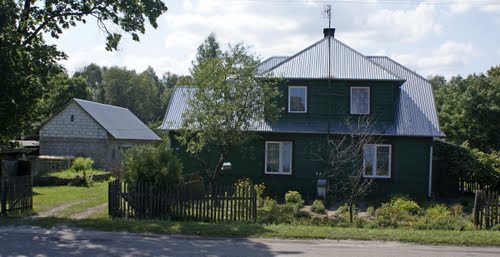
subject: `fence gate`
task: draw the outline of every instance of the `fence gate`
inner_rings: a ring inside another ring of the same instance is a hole
[[[135,184],[122,183],[119,179],[109,183],[108,194],[108,207],[109,214],[112,218],[157,219],[191,220],[212,221],[216,222],[241,220],[248,221],[252,221],[256,220],[257,205],[256,200],[256,193],[252,185],[241,186],[227,185],[220,185],[214,188],[205,187],[202,183],[162,186],[154,186],[148,183],[133,183]]]
[[[17,214],[33,210],[33,198],[32,200],[33,192],[32,178],[29,174],[28,176],[17,176],[1,177],[0,206],[0,210],[1,214],[5,215],[10,214]]]
[[[475,195],[474,210],[474,225],[480,229],[484,228],[488,229],[500,223],[500,204],[499,193],[494,191],[488,191],[478,190]]]

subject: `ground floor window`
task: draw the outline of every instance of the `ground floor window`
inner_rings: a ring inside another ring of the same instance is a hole
[[[364,159],[363,163],[364,173],[364,177],[383,178],[391,178],[391,145],[377,144],[366,144],[364,147],[364,153],[363,155]]]
[[[267,141],[265,147],[265,174],[274,174],[291,175],[292,171],[292,142],[284,141]]]

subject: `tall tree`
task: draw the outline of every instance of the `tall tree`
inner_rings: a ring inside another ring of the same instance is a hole
[[[459,76],[453,77],[447,83],[443,85],[443,78],[430,78],[433,84],[440,123],[443,130],[447,136],[447,140],[460,145],[468,140],[471,147],[487,152],[500,149],[500,78],[499,74],[500,66],[490,68],[486,75],[482,74],[476,74],[470,75],[465,79]]]
[[[222,52],[221,52],[219,44],[214,33],[212,32],[204,41],[198,48],[195,60],[194,59],[192,63],[193,65],[191,72],[192,74],[196,73],[199,68],[199,67],[203,62],[213,58],[216,58],[220,56]]]
[[[91,94],[90,89],[85,79],[77,76],[72,78],[68,77],[67,73],[61,73],[54,76],[48,81],[48,92],[44,96],[38,107],[42,115],[47,118],[59,111],[73,98],[77,98],[87,100],[91,100]]]
[[[79,76],[83,77],[87,82],[89,86],[92,93],[92,98],[94,101],[103,102],[104,100],[104,91],[103,84],[102,71],[101,67],[94,63],[91,63],[83,68],[82,70],[75,72],[74,76],[76,77]]]
[[[161,0],[125,0],[121,1],[107,0],[84,0],[80,1],[66,0],[49,0],[45,1],[29,0],[24,1],[2,0],[0,6],[0,80],[2,84],[2,91],[0,97],[0,140],[8,139],[23,133],[37,117],[33,110],[40,99],[44,94],[45,85],[48,80],[49,72],[54,69],[57,59],[67,58],[65,54],[57,49],[55,45],[47,45],[42,37],[45,33],[57,38],[67,29],[81,22],[85,23],[87,18],[96,19],[98,25],[106,35],[106,50],[116,50],[123,33],[130,34],[133,40],[139,41],[139,34],[145,33],[146,22],[150,24],[153,28],[157,28],[157,18],[168,9]],[[114,31],[109,28],[109,24],[114,24],[122,31]]]
[[[190,154],[200,162],[212,185],[216,184],[224,162],[228,159],[235,148],[243,146],[256,137],[255,133],[249,131],[256,122],[274,118],[278,115],[279,109],[274,103],[279,94],[277,88],[278,81],[269,79],[261,79],[256,77],[258,60],[248,52],[247,48],[239,44],[223,52],[220,57],[208,59],[200,63],[193,76],[194,85],[193,96],[187,101],[190,107],[185,113],[181,131],[177,138]],[[209,151],[217,154],[216,160],[206,159],[203,154]]]

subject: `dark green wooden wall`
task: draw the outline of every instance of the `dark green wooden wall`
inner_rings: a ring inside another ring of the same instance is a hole
[[[321,120],[326,121],[331,113],[332,120],[337,121],[344,121],[346,116],[350,113],[350,87],[370,87],[370,112],[374,120],[387,122],[388,121],[394,121],[395,109],[395,93],[398,87],[398,82],[384,81],[354,81],[332,80],[329,87],[327,80],[288,80],[279,87],[282,93],[282,97],[278,100],[278,105],[283,106],[283,111],[280,120]],[[308,90],[307,95],[307,113],[288,113],[288,86],[307,86]]]
[[[298,190],[305,196],[314,197],[315,191],[316,174],[324,170],[324,164],[317,156],[318,150],[326,143],[326,135],[316,134],[297,134],[267,133],[261,135],[261,139],[244,149],[235,150],[231,155],[228,161],[232,163],[233,169],[222,174],[221,183],[232,183],[238,179],[244,177],[250,178],[257,183],[265,183],[267,192],[273,195],[282,195],[289,190]],[[393,194],[406,194],[421,199],[426,197],[428,188],[429,149],[432,142],[432,138],[387,137],[382,140],[392,146],[392,173],[390,179],[376,179],[376,183],[370,194],[371,197],[387,197]],[[264,150],[266,141],[293,141],[293,175],[264,175]],[[198,172],[201,167],[196,160],[190,158],[173,138],[171,147],[178,152],[183,162],[185,173]],[[210,153],[205,156],[209,159]],[[216,159],[214,154],[212,159]]]

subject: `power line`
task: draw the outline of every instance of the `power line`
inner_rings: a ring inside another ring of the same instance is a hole
[[[376,1],[364,0],[337,0],[333,1],[319,0],[228,0],[225,2],[238,2],[242,3],[247,2],[273,3],[315,3],[319,4],[324,3],[324,4],[328,3],[335,2],[335,4],[391,4],[414,5],[423,4],[446,5],[464,4],[466,5],[477,6],[500,5],[500,0],[484,1],[456,1],[434,0],[380,0]]]

